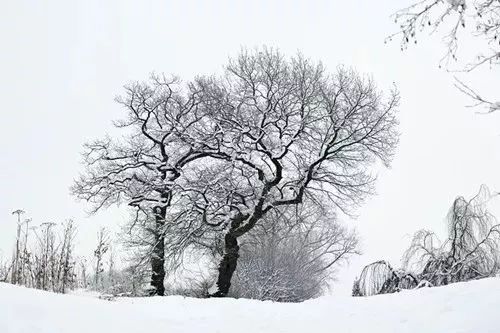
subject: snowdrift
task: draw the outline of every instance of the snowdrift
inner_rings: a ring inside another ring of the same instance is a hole
[[[163,297],[124,299],[108,301],[82,296],[54,294],[0,283],[0,333],[7,333],[70,333],[89,333],[176,332],[290,332],[399,332],[433,333],[500,332],[500,277],[470,282],[453,284],[445,287],[427,288],[365,298],[337,297],[331,296],[296,304],[287,304],[246,300],[222,299],[194,299],[179,297]]]

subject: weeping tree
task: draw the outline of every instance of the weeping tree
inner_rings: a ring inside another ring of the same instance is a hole
[[[386,261],[382,260],[370,264],[364,267],[359,278],[354,281],[352,295],[355,296],[370,296],[380,294],[392,293],[397,292],[403,289],[410,289],[415,288],[418,284],[418,278],[411,273],[400,270],[396,270]]]
[[[368,168],[377,160],[388,166],[398,139],[396,113],[399,97],[395,89],[384,95],[371,78],[360,75],[353,70],[341,67],[329,74],[322,65],[300,56],[288,59],[275,50],[264,49],[251,52],[244,51],[229,63],[222,77],[200,77],[195,84],[205,93],[200,105],[210,116],[203,126],[216,129],[217,134],[202,142],[193,138],[185,138],[200,144],[202,149],[216,152],[210,159],[211,163],[200,165],[196,172],[186,173],[185,182],[180,183],[184,196],[189,197],[188,213],[197,228],[205,228],[221,241],[223,249],[214,296],[227,296],[236,268],[240,249],[239,240],[261,223],[271,211],[292,209],[307,198],[326,202],[349,214],[372,191],[373,179]]]
[[[486,186],[482,186],[479,192],[472,199],[468,200],[463,197],[456,198],[447,216],[448,238],[441,244],[433,232],[422,230],[416,233],[411,245],[404,255],[403,263],[406,268],[420,269],[419,279],[425,280],[434,285],[445,285],[450,283],[464,281],[491,276],[498,271],[500,255],[500,226],[494,217],[487,209],[485,204],[492,197]]]
[[[493,196],[484,184],[475,196],[468,200],[463,197],[456,197],[447,215],[448,236],[444,242],[440,242],[435,233],[427,230],[421,230],[416,232],[409,247],[403,255],[403,269],[395,270],[385,261],[379,261],[366,266],[363,270],[359,278],[355,280],[353,287],[353,296],[368,296],[377,294],[390,293],[405,289],[410,289],[421,286],[438,286],[492,276],[498,272],[500,261],[500,227],[495,218],[487,209],[486,204]]]

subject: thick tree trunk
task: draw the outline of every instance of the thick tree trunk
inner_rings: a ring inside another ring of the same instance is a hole
[[[228,294],[231,283],[232,276],[236,269],[239,249],[237,238],[230,231],[225,237],[225,242],[224,253],[220,264],[218,270],[217,291],[210,296],[214,297],[224,297]]]
[[[155,218],[155,242],[152,253],[151,260],[152,275],[151,280],[151,285],[153,288],[152,295],[156,295],[163,296],[165,292],[164,284],[165,272],[165,243],[164,229],[166,214],[166,207],[158,207],[160,206],[154,208]]]

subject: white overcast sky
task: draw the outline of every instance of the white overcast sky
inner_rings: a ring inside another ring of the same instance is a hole
[[[83,249],[93,246],[98,225],[117,226],[125,219],[122,208],[89,217],[85,214],[86,206],[70,197],[68,188],[78,174],[81,148],[84,141],[102,136],[112,129],[111,121],[121,116],[122,110],[113,100],[127,82],[146,79],[151,71],[173,73],[187,79],[196,75],[220,72],[228,57],[237,54],[241,47],[273,46],[288,54],[300,51],[307,56],[321,61],[332,70],[341,63],[370,74],[385,88],[396,82],[401,92],[400,122],[401,141],[391,169],[381,172],[377,184],[377,196],[371,198],[359,211],[359,218],[349,223],[357,228],[362,239],[363,255],[341,274],[340,279],[347,286],[363,264],[386,257],[396,265],[413,232],[421,228],[433,229],[441,233],[445,230],[443,221],[452,200],[458,195],[472,196],[483,182],[495,190],[500,190],[500,114],[478,115],[475,109],[465,108],[469,100],[453,87],[453,76],[437,67],[444,49],[438,36],[422,40],[408,51],[401,52],[397,42],[384,46],[384,38],[397,28],[389,16],[408,2],[401,0],[357,0],[191,1],[103,0],[55,1],[2,0],[0,16],[0,248],[7,257],[16,230],[12,210],[22,208],[38,223],[73,218],[79,225],[79,243]],[[500,70],[485,68],[463,78],[487,96],[499,98]],[[499,201],[491,207],[500,213]]]

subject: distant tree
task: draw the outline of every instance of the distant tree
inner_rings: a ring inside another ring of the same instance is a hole
[[[351,256],[358,253],[356,235],[333,221],[334,217],[328,214],[325,210],[316,208],[308,204],[298,206],[296,213],[275,211],[266,216],[261,225],[257,226],[254,231],[242,239],[241,254],[230,293],[231,297],[238,297],[285,302],[298,302],[317,297],[322,294],[334,277],[335,269],[341,263],[348,261]]]
[[[37,240],[36,249],[34,255],[34,285],[36,289],[51,290],[55,284],[54,278],[56,269],[55,266],[55,260],[57,248],[56,241],[56,236],[54,230],[56,223],[50,222],[44,222],[34,230]]]
[[[122,292],[126,293],[132,296],[144,296],[144,286],[147,280],[146,274],[143,273],[147,272],[134,264],[125,267],[120,273],[123,288]]]
[[[58,289],[61,293],[65,293],[69,287],[72,290],[75,285],[77,276],[76,275],[76,263],[73,257],[73,253],[74,239],[76,234],[76,230],[74,224],[72,220],[68,220],[64,226],[63,224],[62,236],[62,240],[60,246],[60,254],[58,262],[58,268],[59,284]]]
[[[500,2],[496,0],[425,0],[415,2],[411,5],[396,12],[392,17],[399,26],[398,32],[388,37],[388,41],[399,37],[401,41],[401,48],[405,49],[411,43],[416,43],[422,31],[429,29],[433,32],[443,28],[445,32],[446,53],[439,63],[449,68],[451,61],[456,62],[459,58],[459,50],[465,36],[470,36],[479,43],[472,45],[462,46],[463,49],[476,50],[475,59],[470,60],[467,64],[463,66],[463,71],[469,72],[483,65],[495,66],[500,64]],[[500,110],[500,100],[496,101],[484,98],[464,83],[457,79],[457,87],[463,92],[476,101],[476,105],[486,106],[489,112]]]
[[[0,282],[8,282],[10,272],[11,268],[11,265],[8,264],[8,260],[4,260],[1,256],[0,258]]]
[[[97,243],[96,247],[94,251],[95,264],[94,269],[94,288],[99,291],[102,286],[102,281],[104,270],[104,255],[108,252],[110,245],[110,240],[108,231],[104,228],[101,228],[97,235]]]
[[[85,258],[79,258],[78,263],[78,269],[77,273],[79,277],[78,278],[79,287],[85,289],[87,289],[89,285],[89,279],[88,268],[87,259]]]
[[[19,276],[21,273],[20,271],[21,267],[20,263],[21,257],[21,230],[22,228],[21,215],[25,214],[25,211],[19,209],[12,212],[12,215],[17,215],[17,229],[15,247],[13,256],[12,269],[11,279],[11,283],[16,284],[19,282]]]
[[[69,220],[64,223],[59,224],[48,222],[29,227],[32,221],[29,217],[21,222],[21,215],[26,213],[20,209],[12,213],[18,216],[17,222],[16,241],[14,245],[13,260],[9,266],[0,264],[0,280],[29,287],[63,293],[76,286],[76,263],[73,256],[74,242],[76,231],[73,221]],[[35,237],[29,238],[33,233]]]
[[[116,278],[117,272],[115,265],[115,254],[112,245],[110,245],[108,261],[107,274],[108,288],[112,290],[117,282],[117,276]]]

